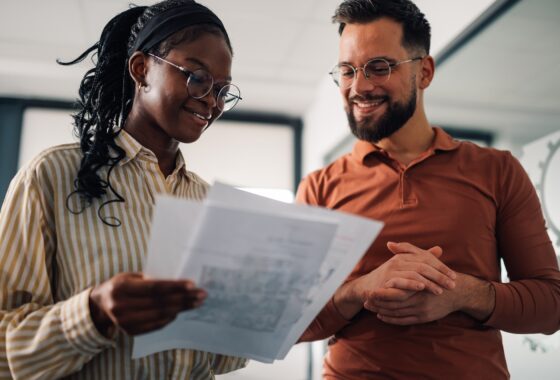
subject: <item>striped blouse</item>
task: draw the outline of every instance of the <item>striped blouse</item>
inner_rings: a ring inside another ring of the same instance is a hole
[[[81,156],[78,144],[61,145],[45,151],[37,157],[13,179],[0,213],[0,379],[154,379],[214,379],[214,373],[224,373],[246,366],[246,359],[232,357],[191,350],[170,350],[136,360],[131,360],[132,338],[121,331],[112,339],[107,339],[97,331],[91,320],[88,301],[91,288],[121,272],[141,272],[149,234],[154,197],[159,192],[200,201],[205,195],[208,185],[195,174],[186,170],[185,163],[179,152],[174,172],[165,178],[159,169],[155,155],[141,145],[123,130],[115,141],[126,151],[126,157],[118,163],[111,174],[111,184],[126,202],[113,202],[100,209],[103,216],[119,218],[121,227],[112,227],[102,223],[97,214],[100,204],[115,196],[108,194],[80,213],[70,213],[66,206],[67,195],[72,191]],[[70,210],[79,210],[78,196],[70,197]]]

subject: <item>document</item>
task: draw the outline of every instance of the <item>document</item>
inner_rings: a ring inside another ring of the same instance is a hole
[[[174,348],[186,348],[244,357],[266,362],[284,358],[291,347],[356,264],[381,230],[382,223],[352,215],[311,206],[282,203],[242,191],[217,182],[211,189],[205,202],[195,202],[162,196],[157,199],[147,257],[144,268],[146,275],[161,278],[190,278],[207,291],[208,297],[201,308],[181,313],[176,320],[162,329],[135,338],[133,354],[135,358]]]

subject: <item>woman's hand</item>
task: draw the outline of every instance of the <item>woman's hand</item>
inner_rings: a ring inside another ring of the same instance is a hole
[[[187,280],[159,280],[145,278],[141,273],[121,273],[93,288],[90,294],[89,301],[90,310],[93,322],[100,332],[106,336],[111,336],[116,327],[131,335],[136,335],[146,333],[161,328],[174,320],[179,312],[199,307],[203,302],[207,295],[204,290],[196,288],[194,282]]]

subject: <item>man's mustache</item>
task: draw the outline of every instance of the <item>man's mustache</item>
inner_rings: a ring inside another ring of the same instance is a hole
[[[357,102],[355,101],[362,102],[374,102],[385,101],[390,99],[389,96],[385,95],[366,94],[364,95],[355,95],[350,97],[349,100],[351,102]]]

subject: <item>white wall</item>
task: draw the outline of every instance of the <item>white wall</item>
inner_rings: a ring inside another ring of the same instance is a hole
[[[288,127],[248,123],[217,121],[194,144],[181,144],[181,148],[187,164],[187,168],[197,173],[210,183],[217,179],[237,186],[252,188],[259,188],[292,192],[294,185],[294,158],[293,151],[294,133],[292,128]],[[20,147],[19,168],[43,150],[54,145],[78,141],[72,133],[72,120],[68,111],[31,108],[24,113],[24,117]]]
[[[72,127],[72,119],[69,112],[65,111],[46,109],[31,109],[24,113],[23,119],[19,153],[18,168],[24,166],[38,154],[45,149],[56,145],[77,142],[78,140],[73,136]]]
[[[329,77],[325,76],[318,89],[315,102],[303,118],[304,125],[303,136],[303,144],[304,148],[303,157],[303,167],[302,171],[304,175],[324,165],[323,159],[327,153],[349,134],[349,129],[345,112],[344,113],[341,97],[338,89]]]
[[[560,228],[560,170],[560,150],[552,148],[560,143],[560,131],[544,137],[539,138],[529,144],[521,146],[515,142],[509,142],[515,149],[517,155],[536,188],[543,208],[550,219],[548,233],[558,256],[560,259],[560,236],[556,236],[550,225],[554,225],[556,229]],[[513,380],[519,380],[533,378],[541,380],[551,380],[560,378],[560,332],[548,336],[540,334],[518,335],[503,333],[504,346],[508,363]]]
[[[232,122],[218,122],[212,125],[194,144],[182,144],[181,149],[190,169],[204,176],[207,181],[219,180],[239,186],[250,187],[263,187],[292,190],[294,185],[294,158],[293,151],[294,133],[292,128],[288,127]]]

